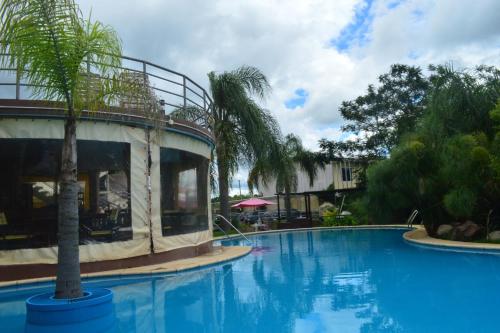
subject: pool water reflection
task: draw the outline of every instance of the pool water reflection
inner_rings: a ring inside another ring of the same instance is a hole
[[[247,256],[238,260],[209,268],[172,275],[138,278],[91,280],[86,285],[110,287],[113,291],[117,320],[116,332],[362,332],[498,332],[496,316],[500,307],[500,256],[484,254],[467,254],[432,250],[415,247],[404,242],[401,236],[404,230],[330,230],[267,234],[254,237],[257,248]],[[7,332],[22,332],[24,325],[24,299],[29,295],[47,290],[49,285],[27,287],[19,291],[0,290],[0,319]]]

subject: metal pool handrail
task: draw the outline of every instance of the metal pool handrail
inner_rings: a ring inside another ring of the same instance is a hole
[[[225,221],[228,224],[241,236],[247,241],[251,244],[253,245],[253,243],[237,228],[227,219],[223,216],[219,214],[217,214],[216,217],[218,217]],[[215,222],[214,223],[220,228]],[[228,235],[224,232],[226,235],[226,236]]]
[[[418,210],[414,210],[409,217],[407,221],[407,226],[409,227],[413,227],[413,224],[414,220],[419,213],[419,211]]]
[[[137,82],[144,95],[147,95],[148,102],[154,101],[156,108],[163,111],[163,115],[167,115],[176,109],[184,109],[193,107],[201,111],[199,117],[189,120],[205,128],[210,130],[210,112],[213,102],[210,96],[204,88],[186,75],[148,61],[121,55],[122,63],[116,68],[124,80]],[[0,87],[14,87],[15,91],[1,91],[1,99],[32,100],[36,99],[30,90],[36,86],[24,81],[22,73],[17,67],[2,67],[0,69]],[[125,96],[120,102],[119,107],[127,114],[140,114],[146,106],[146,102],[136,96]],[[95,70],[99,63],[87,62],[87,67],[83,74],[87,76],[91,86],[91,80],[98,79],[107,79],[99,76]],[[5,53],[0,53],[0,57],[11,57]],[[8,62],[5,58],[3,64]],[[30,70],[25,68],[25,72]]]
[[[228,239],[230,238],[228,234],[224,231],[224,229],[219,226],[214,220],[213,223],[217,228],[219,230],[222,232],[223,232],[223,233],[226,237]]]

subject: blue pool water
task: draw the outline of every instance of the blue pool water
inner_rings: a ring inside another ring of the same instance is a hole
[[[114,332],[336,332],[344,333],[355,332],[500,332],[500,255],[449,252],[421,248],[405,243],[401,236],[404,230],[323,230],[268,234],[251,237],[257,246],[252,253],[238,260],[207,268],[178,274],[152,277],[92,280],[86,282],[87,286],[108,287],[113,290],[117,321]],[[30,295],[50,290],[51,285],[43,284],[14,289],[0,289],[0,332],[24,332],[25,300]]]

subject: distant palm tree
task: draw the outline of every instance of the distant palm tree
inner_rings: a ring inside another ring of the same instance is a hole
[[[61,166],[59,183],[60,187],[58,207],[58,262],[55,298],[74,298],[82,296],[79,260],[79,224],[78,203],[76,121],[80,111],[84,108],[89,109],[96,109],[108,103],[116,96],[118,91],[117,69],[120,65],[121,44],[114,30],[99,23],[84,19],[80,10],[73,0],[2,0],[0,7],[0,52],[9,53],[11,57],[2,57],[2,65],[17,68],[21,76],[34,87],[34,96],[48,100],[64,101],[67,110],[65,118]],[[87,72],[88,63],[92,65],[95,75],[91,77]]]
[[[215,139],[215,150],[221,214],[229,219],[230,215],[229,196],[229,184],[232,177],[240,165],[252,165],[257,160],[267,155],[272,143],[281,136],[279,126],[270,113],[262,108],[252,99],[252,94],[262,100],[270,89],[268,82],[264,74],[255,67],[243,66],[235,70],[218,74],[212,71],[208,74],[213,103],[208,115],[210,119]],[[203,110],[194,108],[180,109],[173,112],[171,116],[192,120],[200,119],[199,113]]]
[[[290,193],[297,190],[298,177],[297,173],[299,169],[306,172],[311,186],[313,186],[319,168],[324,169],[326,162],[324,156],[320,153],[312,152],[304,148],[299,137],[293,134],[288,134],[282,142],[275,142],[272,149],[269,154],[263,159],[258,160],[254,165],[249,174],[248,183],[250,189],[257,188],[262,185],[266,185],[272,180],[276,180],[276,193],[285,192],[285,202],[286,216],[287,220],[291,220],[291,197]]]

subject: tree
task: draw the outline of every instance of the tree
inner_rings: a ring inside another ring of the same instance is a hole
[[[3,0],[0,6],[1,23],[0,32],[0,52],[11,54],[8,58],[3,57],[3,64],[16,69],[34,88],[34,96],[49,100],[62,101],[67,108],[64,123],[64,135],[59,180],[60,188],[58,200],[58,260],[55,298],[74,298],[82,296],[79,260],[79,231],[76,132],[78,115],[83,108],[96,109],[108,103],[117,96],[119,90],[117,69],[120,65],[121,46],[117,35],[111,28],[85,18],[73,0]],[[90,78],[87,73],[87,63],[91,65],[100,76]],[[88,82],[92,79],[91,88]]]
[[[375,163],[368,168],[366,198],[367,206],[376,222],[384,223],[388,221],[401,222],[410,214],[413,209],[418,209],[424,220],[428,233],[433,235],[440,224],[473,219],[478,223],[487,221],[492,211],[496,220],[500,215],[500,184],[498,175],[499,145],[499,138],[497,125],[500,121],[498,101],[500,97],[500,71],[494,68],[481,66],[474,71],[459,71],[447,66],[432,66],[430,80],[431,86],[427,93],[424,116],[414,126],[415,130],[404,134],[400,143],[392,150],[388,159]]]
[[[213,103],[208,116],[212,124],[215,141],[215,150],[221,214],[228,219],[230,215],[229,198],[229,186],[230,180],[240,165],[250,165],[267,154],[271,142],[275,142],[280,135],[279,126],[271,114],[259,106],[251,97],[256,96],[262,100],[270,89],[267,79],[261,71],[253,67],[243,66],[235,70],[218,74],[212,71],[208,74]],[[200,118],[202,110],[194,108],[179,109],[172,113],[172,117],[179,117],[192,120]]]
[[[420,68],[401,64],[394,64],[388,73],[378,76],[379,86],[369,85],[366,94],[349,101],[344,101],[340,107],[340,111],[343,117],[348,123],[341,129],[345,132],[355,134],[358,138],[344,142],[336,142],[323,139],[320,143],[322,150],[337,157],[350,156],[374,158],[387,156],[390,151],[401,139],[404,134],[414,130],[417,120],[423,115],[426,94],[429,86],[428,79],[424,77]]]
[[[287,220],[291,220],[291,198],[290,193],[296,191],[298,178],[297,173],[299,169],[305,172],[309,178],[310,186],[313,186],[319,168],[324,168],[326,164],[323,154],[312,152],[304,148],[299,137],[289,133],[283,140],[273,142],[270,147],[269,154],[262,158],[256,161],[249,174],[248,183],[249,189],[258,188],[259,184],[267,185],[272,178],[276,181],[276,192],[285,192],[285,207]]]

